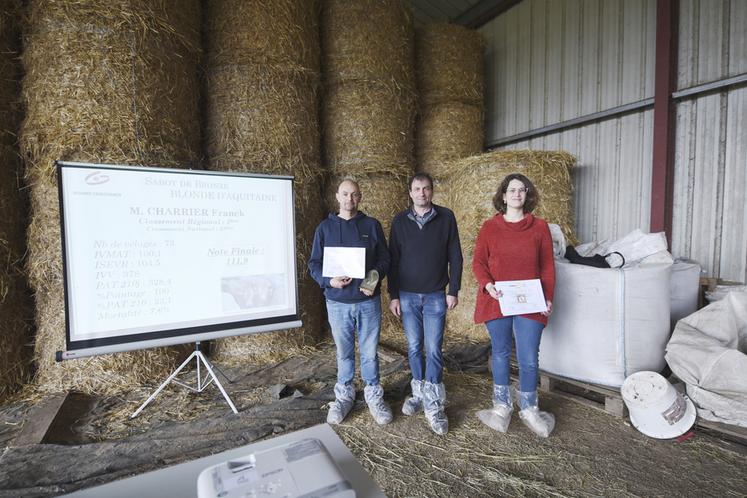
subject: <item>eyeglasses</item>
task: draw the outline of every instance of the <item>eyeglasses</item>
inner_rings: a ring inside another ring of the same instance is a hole
[[[507,193],[511,195],[520,194],[526,194],[529,190],[530,189],[524,187],[522,188],[513,188],[507,189]]]

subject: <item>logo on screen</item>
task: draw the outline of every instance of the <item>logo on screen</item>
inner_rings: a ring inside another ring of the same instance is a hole
[[[105,183],[109,181],[109,175],[103,174],[99,171],[95,171],[85,177],[85,182],[90,185],[97,185]]]

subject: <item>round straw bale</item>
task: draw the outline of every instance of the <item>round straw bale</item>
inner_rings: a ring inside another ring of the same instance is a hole
[[[326,84],[331,85],[339,83],[375,81],[388,83],[403,91],[412,92],[415,86],[414,69],[414,36],[412,15],[402,0],[325,0],[322,11],[322,63],[324,68]]]
[[[31,348],[32,301],[23,270],[23,256],[26,251],[25,235],[27,200],[19,179],[21,172],[21,161],[15,144],[19,123],[20,64],[18,58],[20,39],[21,6],[18,0],[1,0],[0,5],[0,211],[3,215],[0,219],[0,318],[0,402],[17,390],[30,378]]]
[[[90,0],[75,2],[59,0],[39,0],[31,4],[23,60],[26,73],[23,88],[26,116],[21,132],[21,148],[27,159],[27,174],[31,183],[41,179],[54,182],[53,160],[59,159],[166,166],[195,166],[199,155],[199,137],[197,63],[200,55],[199,3],[195,0],[167,4],[145,0]]]
[[[483,105],[485,84],[484,63],[484,42],[480,33],[458,25],[441,23],[426,24],[416,32],[416,69],[417,83],[422,103],[427,106],[443,102],[461,102],[481,106]]]
[[[199,87],[196,70],[200,54],[200,6],[198,0],[175,2],[152,2],[148,0],[85,0],[74,2],[59,0],[39,0],[30,4],[23,62],[25,73],[23,91],[26,115],[20,134],[21,149],[26,161],[26,178],[31,187],[32,214],[29,230],[29,268],[31,283],[36,296],[37,337],[35,347],[38,386],[44,390],[75,388],[90,392],[115,392],[130,389],[133,383],[153,382],[170,373],[184,348],[157,349],[60,363],[54,363],[54,352],[65,348],[64,308],[61,265],[58,199],[53,161],[57,159],[107,163],[194,167],[199,157],[200,137],[198,110]]]
[[[214,358],[229,364],[244,364],[247,360],[270,361],[293,353],[298,347],[317,343],[324,330],[322,297],[315,282],[307,275],[306,266],[315,227],[322,218],[321,183],[325,174],[320,165],[317,95],[318,91],[320,55],[318,24],[318,1],[288,0],[273,2],[222,0],[208,6],[206,24],[208,53],[207,86],[207,147],[210,169],[291,175],[295,177],[296,247],[298,280],[299,314],[303,324],[301,328],[270,333],[227,338],[216,342]]]
[[[470,269],[476,237],[484,221],[495,215],[492,199],[503,178],[508,174],[517,172],[525,175],[533,182],[540,195],[540,202],[534,213],[551,223],[559,224],[567,239],[574,242],[571,169],[575,164],[575,158],[566,152],[518,150],[492,152],[450,162],[446,168],[449,186],[448,196],[457,219],[465,261],[465,268]],[[470,270],[464,272],[460,294],[460,304],[447,318],[447,327],[450,333],[484,340],[484,326],[473,324],[477,284]]]
[[[316,76],[295,72],[270,69],[260,65],[243,64],[219,66],[210,68],[207,75],[206,144],[211,169],[249,171],[270,174],[290,174],[300,181],[319,181],[322,171],[319,161],[319,136]]]
[[[205,27],[208,62],[211,67],[227,64],[257,64],[273,70],[293,70],[318,75],[320,68],[319,19],[319,5],[317,0],[274,0],[270,2],[254,0],[213,0],[206,2]]]
[[[0,397],[0,403],[8,395],[16,391],[29,379],[31,372],[31,326],[33,318],[33,302],[23,270],[23,257],[25,250],[26,201],[19,184],[18,175],[20,171],[21,161],[14,147],[2,144],[0,148],[0,212],[4,215],[0,221],[0,318]]]
[[[20,104],[18,96],[19,90],[20,65],[17,60],[19,52],[20,40],[21,4],[19,0],[1,0],[0,5],[0,145],[15,143],[17,131]]]
[[[439,180],[443,177],[442,167],[446,161],[467,157],[478,154],[483,151],[484,135],[484,115],[481,106],[466,104],[456,101],[422,107],[416,130],[416,145],[417,167],[418,171],[426,171]]]
[[[323,147],[326,166],[336,175],[354,172],[358,174],[390,173],[404,177],[412,173],[413,166],[413,130],[415,114],[415,101],[414,94],[397,90],[388,85],[353,83],[336,85],[327,89],[322,111],[323,133]]]

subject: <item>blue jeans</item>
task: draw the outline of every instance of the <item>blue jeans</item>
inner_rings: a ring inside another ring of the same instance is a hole
[[[400,304],[404,331],[408,342],[408,357],[413,379],[418,380],[425,380],[432,383],[440,383],[442,379],[443,361],[442,349],[446,311],[445,291],[440,291],[422,294],[400,291]],[[423,350],[425,344],[425,357]]]
[[[357,329],[360,353],[361,376],[367,385],[375,385],[379,383],[379,364],[377,350],[379,340],[381,319],[381,306],[380,295],[369,299],[354,303],[345,303],[328,300],[326,302],[329,323],[336,346],[337,370],[337,381],[342,384],[350,384],[353,380],[355,372],[355,334]]]
[[[521,392],[533,392],[537,390],[538,372],[538,358],[541,335],[544,325],[540,322],[519,316],[512,316],[487,321],[486,326],[491,338],[492,352],[491,356],[494,385],[509,385],[509,370],[512,345],[512,336],[515,341],[519,366],[519,384]]]

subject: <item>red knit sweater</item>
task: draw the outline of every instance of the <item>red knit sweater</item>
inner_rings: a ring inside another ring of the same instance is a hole
[[[547,222],[528,213],[523,219],[514,223],[505,221],[503,215],[498,214],[484,223],[477,237],[473,260],[473,271],[478,282],[478,289],[474,319],[475,323],[481,323],[497,318],[503,317],[498,301],[492,298],[484,288],[488,282],[534,279],[539,277],[546,300],[552,301],[555,282],[555,272],[552,241]],[[521,315],[547,325],[547,317],[539,313]]]

